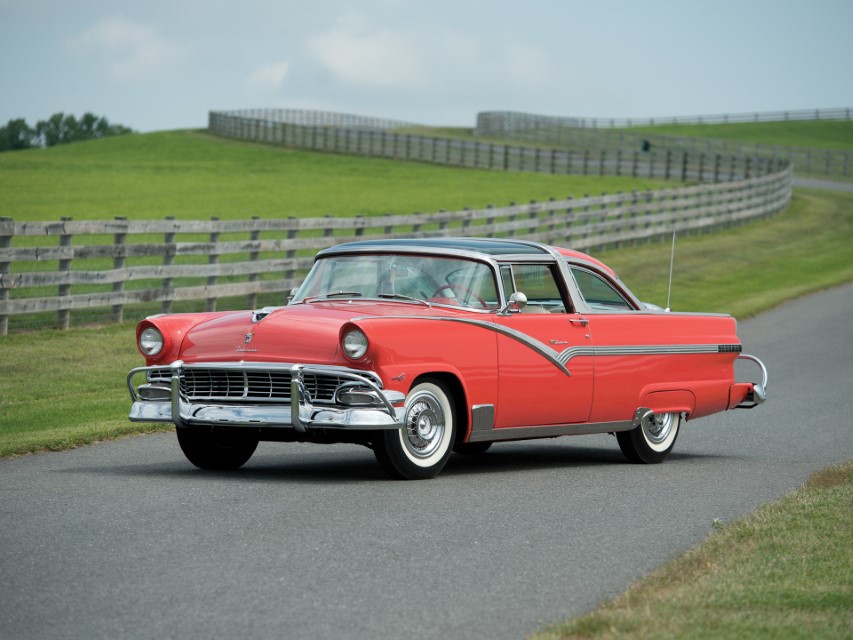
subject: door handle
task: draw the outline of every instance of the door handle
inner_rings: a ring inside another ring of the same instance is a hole
[[[584,327],[588,325],[590,321],[586,318],[582,317],[580,318],[573,318],[569,319],[569,322],[574,325],[579,325]]]

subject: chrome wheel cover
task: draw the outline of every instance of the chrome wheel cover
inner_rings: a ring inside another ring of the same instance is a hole
[[[403,441],[408,451],[414,456],[420,458],[427,458],[434,454],[441,446],[446,427],[446,417],[439,399],[428,391],[421,391],[411,399],[407,412],[403,436]]]
[[[675,414],[671,413],[665,413],[661,414],[656,414],[648,419],[642,420],[642,428],[644,436],[649,443],[653,446],[658,446],[665,442],[670,436],[675,425]]]

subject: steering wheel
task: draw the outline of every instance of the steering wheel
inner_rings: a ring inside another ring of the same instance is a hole
[[[484,309],[488,307],[486,301],[475,292],[463,286],[451,283],[440,285],[430,296],[432,298],[436,297],[439,293],[446,289],[456,294],[457,292],[461,293],[468,294],[466,299],[470,301],[471,298],[476,299]]]

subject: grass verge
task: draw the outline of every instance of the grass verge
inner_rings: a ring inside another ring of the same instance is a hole
[[[721,526],[701,545],[635,584],[625,593],[591,613],[533,635],[531,640],[698,638],[804,638],[853,638],[853,553],[850,515],[853,510],[853,461],[816,473],[803,488],[763,508],[741,521]]]

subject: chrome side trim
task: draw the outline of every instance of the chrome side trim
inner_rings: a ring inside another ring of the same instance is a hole
[[[483,405],[474,405],[472,408],[472,431],[482,431],[494,429],[495,409],[494,404],[485,404]]]
[[[673,355],[711,354],[740,351],[740,345],[730,344],[627,345],[599,346],[586,345],[569,347],[561,351],[557,351],[538,340],[520,331],[492,322],[463,318],[447,317],[401,316],[364,316],[356,320],[373,320],[404,319],[453,322],[475,326],[500,334],[515,340],[531,349],[546,359],[568,376],[572,376],[567,366],[570,360],[579,356]]]
[[[567,435],[583,435],[607,433],[612,433],[630,430],[636,426],[633,420],[625,421],[594,423],[585,423],[558,425],[502,428],[485,431],[472,431],[469,442],[497,441],[555,437]]]

